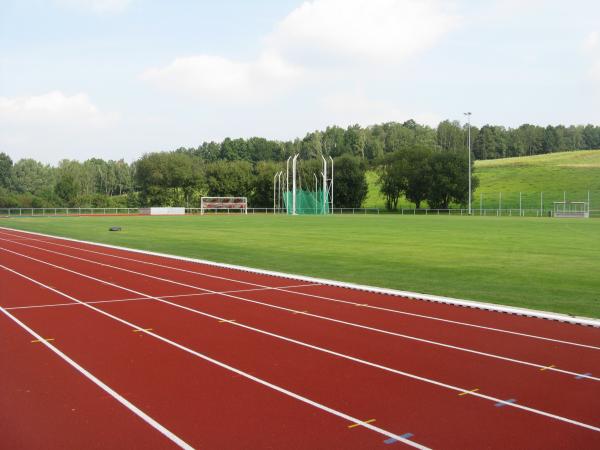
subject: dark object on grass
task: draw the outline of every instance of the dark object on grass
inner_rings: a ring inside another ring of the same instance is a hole
[[[113,226],[114,227],[110,227],[109,230],[110,231],[121,231],[122,228],[121,227]]]

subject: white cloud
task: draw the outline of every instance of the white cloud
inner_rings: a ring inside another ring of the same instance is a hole
[[[66,95],[60,91],[54,91],[36,96],[29,96],[9,98],[0,96],[0,119],[14,123],[25,122],[49,122],[54,123],[67,122],[87,125],[94,127],[100,127],[104,126],[114,119],[114,116],[102,114],[85,93],[81,93],[70,96]]]
[[[583,44],[583,48],[585,51],[592,52],[600,50],[600,32],[594,31],[588,34],[584,40]]]
[[[588,73],[589,78],[596,82],[600,82],[600,32],[596,31],[591,31],[585,38],[582,45],[584,52],[590,60],[590,66]]]
[[[315,59],[322,64],[331,61],[390,63],[399,62],[431,47],[458,24],[459,18],[447,10],[442,2],[435,0],[314,0],[303,3],[280,22],[266,40],[270,46],[289,57],[298,58],[308,64]]]
[[[166,66],[146,70],[140,77],[163,89],[193,95],[203,99],[225,101],[243,101],[269,97],[310,80],[328,81],[341,77],[346,80],[352,73],[347,68],[359,69],[362,65],[374,73],[379,69],[404,62],[406,59],[430,48],[459,23],[457,16],[447,11],[442,2],[437,0],[312,0],[304,3],[280,21],[264,39],[263,48],[256,59],[249,61],[239,61],[215,55],[200,55],[177,58]]]
[[[53,91],[40,95],[13,97],[0,97],[0,147],[15,157],[35,157],[46,162],[50,157],[45,152],[61,154],[65,157],[85,157],[85,147],[93,147],[97,139],[118,122],[118,114],[101,112],[92,102],[86,94],[82,93],[68,96],[60,91]],[[37,154],[27,153],[36,148]]]
[[[302,76],[302,70],[287,64],[275,54],[264,53],[261,57],[254,61],[246,62],[237,61],[219,56],[203,55],[177,58],[165,67],[148,69],[142,75],[142,79],[150,82],[161,88],[185,94],[190,94],[206,99],[228,101],[241,101],[254,100],[267,97],[276,92],[299,80]]]
[[[117,13],[123,11],[131,4],[132,0],[57,0],[57,3],[63,6],[81,10],[88,10],[97,13]]]

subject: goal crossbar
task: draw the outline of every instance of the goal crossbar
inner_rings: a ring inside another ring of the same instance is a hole
[[[589,202],[581,202],[563,201],[561,202],[554,202],[554,217],[561,218],[589,218]]]
[[[201,214],[203,214],[207,211],[222,212],[238,211],[247,214],[248,204],[247,197],[201,197]]]

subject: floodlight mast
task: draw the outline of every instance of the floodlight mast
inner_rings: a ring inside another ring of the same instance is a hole
[[[472,112],[467,112],[463,115],[467,116],[468,124],[468,215],[472,214],[471,206],[472,202],[472,186],[471,163],[471,118]]]

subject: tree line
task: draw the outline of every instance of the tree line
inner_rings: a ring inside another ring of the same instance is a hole
[[[67,206],[96,207],[133,207],[155,205],[174,205],[197,206],[202,195],[241,195],[249,197],[250,205],[256,207],[272,207],[273,174],[284,169],[287,158],[299,152],[300,184],[312,190],[315,175],[320,176],[320,155],[331,156],[335,161],[335,207],[360,207],[367,195],[366,171],[371,169],[377,173],[379,187],[389,209],[396,209],[400,197],[404,196],[418,207],[425,203],[430,207],[445,208],[452,204],[465,204],[468,197],[468,180],[467,127],[457,122],[443,121],[435,128],[419,124],[411,120],[403,123],[392,122],[366,127],[356,125],[345,128],[334,126],[307,134],[304,138],[291,141],[276,141],[258,137],[239,139],[226,138],[221,142],[205,142],[196,147],[149,153],[131,163],[95,158],[84,161],[64,160],[54,167],[28,158],[13,162],[7,154],[0,152],[0,207],[44,207]],[[545,126],[523,125],[515,129],[489,125],[480,128],[471,127],[472,150],[475,160],[546,153],[557,151],[600,148],[600,126]]]

